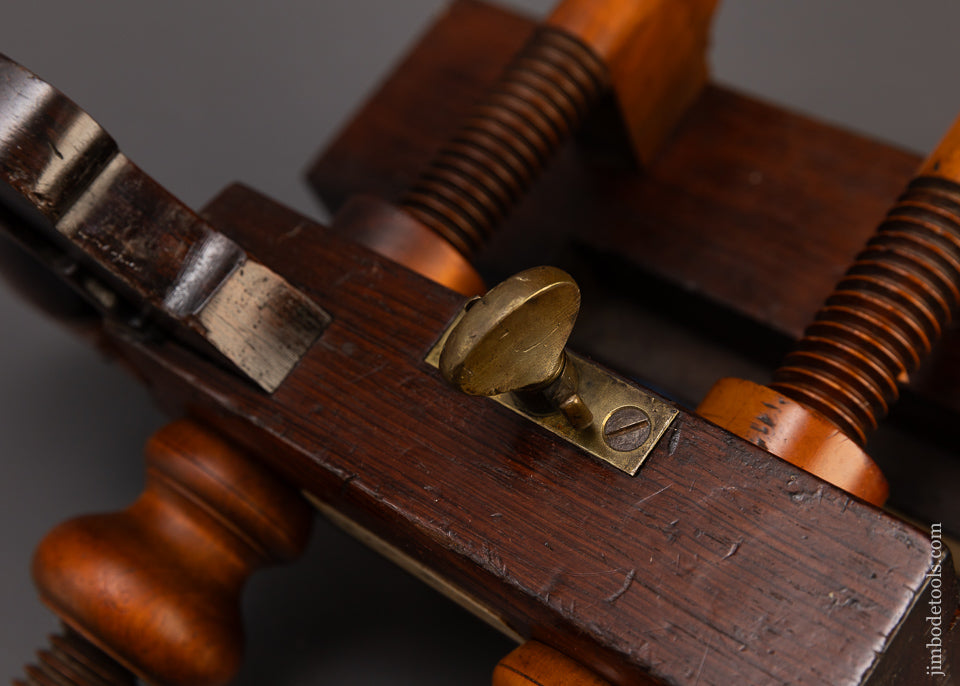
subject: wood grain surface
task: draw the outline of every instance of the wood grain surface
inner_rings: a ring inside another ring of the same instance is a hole
[[[471,63],[467,64],[464,72],[468,75],[467,80],[461,79],[455,79],[447,83],[447,87],[443,92],[445,96],[451,92],[455,93],[461,91],[466,92],[470,92],[469,75],[477,70],[484,71],[492,68],[490,65],[500,59],[500,55],[494,54],[497,48],[495,46],[505,43],[509,43],[511,39],[510,31],[502,28],[506,24],[497,24],[494,28],[486,37],[487,45],[491,46],[489,54],[489,58],[477,58]],[[194,407],[201,411],[202,414],[210,414],[209,410],[201,410],[199,409],[207,406],[205,401],[210,400],[210,396],[199,392],[195,395],[190,395],[187,390],[184,381],[184,386],[176,391],[176,384],[173,384],[174,389],[169,391],[166,395],[171,407],[177,407],[182,406],[184,402],[188,401]],[[366,162],[361,158],[353,162],[356,167],[350,164],[345,164],[340,170],[340,174],[345,178],[350,178],[357,179],[362,176],[368,176],[364,180],[362,185],[375,185],[384,183],[384,179],[376,174],[368,175],[368,168],[360,168]],[[713,659],[716,651],[711,648],[711,644],[708,641],[705,645],[697,647],[701,649],[701,657],[699,661],[695,661],[695,668],[696,678],[699,678],[708,668],[712,667]],[[389,170],[386,176],[394,180],[385,185],[389,186],[392,183],[396,183],[397,179],[411,173],[417,168],[416,165],[409,164],[409,160],[398,160],[399,163],[397,167]],[[126,349],[132,360],[144,363],[143,369],[145,374],[148,369],[160,374],[156,365],[148,364],[147,360],[152,359],[155,361],[160,358],[151,357],[152,353],[148,355],[141,350],[138,352],[134,350],[135,347]],[[449,99],[445,97],[436,99],[430,106],[434,109],[439,109],[440,113],[434,121],[440,122],[441,125],[444,120],[443,117],[444,108],[451,108],[456,109],[459,105],[455,98]],[[465,34],[448,34],[446,38],[447,44],[458,48],[462,45],[469,45],[472,43],[480,43],[480,40],[475,40],[465,39]],[[409,141],[405,141],[400,144],[404,145],[408,145],[413,159],[422,153],[423,149],[417,146],[417,127],[410,129],[413,136]],[[418,119],[423,116],[424,112],[420,104],[410,102],[406,109],[408,113],[407,116],[411,116]],[[184,362],[184,357],[182,352],[172,348],[165,351],[175,358],[179,359],[184,365],[180,368],[186,368],[196,363],[195,361],[188,362]],[[294,464],[293,466],[287,465],[285,469],[296,471],[310,471],[310,469],[315,469],[321,471],[320,467],[313,467],[309,469],[305,467],[301,464],[297,464],[295,460],[291,460]],[[908,662],[901,662],[900,670],[902,675],[908,675],[918,673],[910,667]],[[272,430],[265,432],[271,436],[268,441],[273,448],[274,442],[278,441],[282,446],[283,442]],[[287,452],[284,450],[279,450],[276,454],[276,461],[286,463]],[[298,219],[297,223],[289,224],[289,231],[296,232],[302,230],[306,225],[302,226]],[[910,621],[904,625],[905,629],[909,629],[916,628],[916,624],[911,624],[910,622],[917,622],[917,614],[911,616]],[[867,151],[867,156],[863,159],[871,160],[869,149],[876,147],[872,144],[864,144],[863,149]],[[791,126],[801,126],[802,121],[789,116],[786,118],[791,122]],[[713,602],[712,596],[705,598],[706,593],[699,593],[696,597],[707,602]],[[504,18],[504,21],[518,26],[523,23],[521,20]],[[238,409],[231,401],[225,411],[228,414]],[[744,126],[744,136],[748,138],[751,132],[750,126]],[[728,558],[728,561],[736,558],[740,551],[739,547],[734,553],[732,557]],[[249,200],[250,206],[254,206],[261,202],[260,200]],[[621,598],[631,595],[632,584]],[[318,453],[322,458],[326,453],[326,449],[320,448]],[[904,646],[901,642],[891,647],[898,650]],[[461,66],[456,63],[451,63],[451,69],[457,69]],[[823,214],[820,214],[821,217],[829,213],[830,207],[826,207]],[[396,119],[392,124],[396,126],[400,126],[400,119]],[[913,651],[911,654],[916,658],[916,651],[917,647],[913,645]],[[311,458],[310,464],[314,464],[319,458]],[[847,521],[845,513],[839,521]],[[620,589],[618,588],[612,591],[610,595],[614,595]],[[528,210],[530,216],[536,216],[535,212]],[[371,293],[371,298],[375,299],[383,296],[376,296]],[[645,491],[637,500],[647,496]],[[773,619],[779,619],[783,615],[775,615]],[[661,627],[661,633],[667,633],[666,629]],[[910,156],[901,154],[904,160]],[[218,400],[223,400],[226,396],[220,396]],[[633,521],[628,518],[625,525]],[[531,239],[531,242],[535,242],[541,239]],[[349,484],[344,490],[349,492]],[[151,130],[150,135],[154,136],[155,132]],[[360,336],[361,342],[367,340]],[[912,455],[911,448],[906,451]],[[675,633],[682,630],[674,628]],[[235,198],[229,202],[238,202]],[[200,365],[206,372],[206,366]],[[339,445],[335,440],[333,446]],[[844,604],[845,600],[841,600],[840,604]],[[800,495],[802,500],[802,492],[795,495]],[[428,135],[424,140],[430,140]],[[226,215],[231,213],[224,210]],[[505,265],[502,269],[509,269]],[[359,383],[365,381],[360,378]],[[570,155],[570,152],[566,152],[565,155]],[[415,450],[414,457],[418,456]],[[851,609],[844,612],[853,612]],[[659,643],[655,643],[654,646],[659,646]],[[835,591],[833,598],[837,597]],[[622,580],[627,580],[625,575]],[[901,632],[902,637],[906,632]],[[635,602],[631,600],[627,604]],[[494,15],[499,12],[493,11]],[[452,92],[451,88],[457,89]],[[679,570],[679,559],[677,569]],[[650,582],[651,588],[654,584]],[[522,242],[519,247],[523,247]],[[727,548],[728,553],[731,548]],[[701,683],[705,683],[701,678]],[[665,495],[668,491],[661,494]],[[751,169],[750,172],[756,171]],[[266,422],[263,426],[267,426]],[[910,678],[906,676],[903,678]]]
[[[565,147],[477,262],[490,281],[535,264],[550,263],[565,267],[582,285],[585,303],[574,339],[581,349],[695,407],[719,377],[736,376],[765,384],[918,168],[921,157],[716,86],[708,86],[658,157],[639,175],[620,144],[602,133],[611,118],[601,112],[575,144]],[[504,55],[522,45],[533,24],[478,2],[457,2],[314,162],[309,179],[334,212],[354,192],[397,198],[433,152],[458,124],[460,113],[489,86],[507,58],[490,52],[483,40],[485,30]],[[960,509],[948,486],[960,478],[960,462],[955,458],[954,431],[960,407],[960,368],[956,335],[949,327],[942,343],[905,391],[891,418],[866,448],[893,483],[891,503],[925,521],[944,521],[951,530],[960,531]],[[450,97],[431,98],[438,91]]]
[[[929,541],[919,532],[683,411],[636,479],[594,461],[490,401],[456,394],[422,360],[463,299],[333,236],[320,227],[242,187],[232,187],[205,210],[210,222],[328,307],[334,321],[313,350],[271,398],[173,344],[146,345],[116,337],[117,352],[171,409],[181,407],[244,442],[318,499],[430,567],[498,614],[516,632],[554,646],[614,682],[628,683],[649,673],[666,683],[779,683],[802,676],[812,683],[883,683],[895,642],[909,638],[895,631],[900,622],[925,609],[921,601],[931,552]],[[916,645],[902,659],[913,665],[926,654]]]

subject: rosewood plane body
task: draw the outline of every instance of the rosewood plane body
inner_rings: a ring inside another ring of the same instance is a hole
[[[149,335],[128,317],[86,316],[77,327],[137,376],[171,415],[191,417],[198,445],[206,445],[205,431],[225,437],[288,483],[270,486],[265,510],[294,522],[289,529],[264,525],[269,556],[234,547],[251,558],[229,581],[230,601],[255,561],[296,555],[306,535],[299,490],[337,523],[422,576],[511,637],[551,647],[612,684],[903,684],[927,669],[930,602],[938,596],[947,610],[941,636],[949,668],[960,669],[957,583],[947,557],[935,582],[930,574],[934,546],[926,533],[725,431],[682,405],[696,400],[712,366],[686,377],[676,362],[662,369],[623,369],[670,392],[679,413],[634,477],[602,462],[496,402],[459,393],[426,358],[466,302],[461,296],[351,241],[342,216],[328,229],[243,186],[234,184],[189,220],[277,279],[313,323],[277,383],[264,384],[196,339],[195,313],[165,312]],[[791,227],[838,212],[855,227],[814,255],[809,288],[829,287],[841,254],[862,243],[863,208],[884,208],[913,159],[708,86],[661,155],[641,172],[624,164],[588,125],[579,142],[560,149],[558,164],[520,206],[503,233],[480,257],[482,272],[494,274],[536,261],[568,260],[590,285],[617,302],[637,294],[622,283],[645,283],[664,295],[658,317],[677,303],[740,318],[751,352],[770,340],[776,348],[820,302],[803,288],[759,292],[747,286],[772,270],[764,226],[774,218]],[[462,108],[499,70],[534,28],[528,20],[478,2],[460,0],[313,167],[312,182],[335,209],[356,193],[397,194],[425,163]],[[814,159],[786,164],[770,151],[769,139],[798,145],[802,133],[836,156],[823,183]],[[748,169],[759,165],[777,190],[789,171],[803,177],[787,213],[777,196],[752,201]],[[222,522],[218,508],[188,497],[200,520],[217,519],[217,526],[195,526],[196,536],[259,538]],[[97,193],[97,227],[129,220],[127,194]],[[50,246],[29,241],[32,229],[11,202],[0,226],[44,258]],[[251,532],[262,528],[224,479],[211,489],[235,506]],[[934,388],[917,386],[916,397],[952,417],[952,398]],[[571,347],[609,361],[611,349],[582,334]],[[741,231],[760,237],[751,250],[712,242],[711,226],[735,244]],[[848,209],[833,191],[837,182],[860,178]],[[544,255],[542,235],[519,227],[554,222],[555,238]],[[145,181],[136,184],[157,207],[173,199]],[[693,264],[705,267],[697,288],[688,285]],[[712,247],[709,261],[689,250],[705,243]],[[445,87],[451,64],[460,76],[456,87]],[[57,226],[63,215],[58,209],[41,217]],[[624,266],[624,277],[603,277],[612,266]],[[119,660],[136,671],[136,658],[123,652]],[[736,267],[744,267],[742,281],[725,278]],[[708,336],[706,347],[722,349],[724,342]],[[791,250],[792,233],[776,249]],[[161,310],[164,297],[146,299]]]

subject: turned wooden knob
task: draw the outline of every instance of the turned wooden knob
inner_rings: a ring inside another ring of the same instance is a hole
[[[225,684],[236,674],[242,654],[243,635],[238,597],[247,578],[257,567],[297,557],[306,545],[312,512],[298,492],[256,461],[220,437],[185,419],[168,425],[153,436],[146,446],[147,472],[146,489],[134,504],[122,512],[80,517],[56,527],[42,542],[34,559],[33,574],[43,600],[71,628],[147,682],[187,686]]]

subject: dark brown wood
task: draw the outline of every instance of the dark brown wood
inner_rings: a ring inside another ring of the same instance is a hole
[[[596,250],[617,255],[624,266],[651,273],[719,303],[779,333],[796,339],[921,162],[919,157],[713,86],[695,103],[659,157],[639,176],[634,169],[610,164],[583,164],[595,151],[586,147],[560,156],[502,229],[505,236],[492,251],[520,262],[531,257],[524,247],[536,243],[542,251],[545,236],[570,237]],[[403,191],[458,122],[459,112],[481,95],[532,28],[531,22],[474,0],[460,0],[448,11],[312,165],[310,181],[333,211],[354,194],[363,193],[393,198]]]
[[[811,422],[790,422],[789,438],[772,422],[747,421],[748,430],[733,432],[868,502],[883,506],[890,490],[877,465],[860,449],[899,395],[899,385],[927,359],[960,300],[960,216],[955,179],[940,173],[940,178],[918,178],[828,298],[792,352],[776,370],[771,386],[783,403],[799,403],[803,411],[825,419],[824,432],[806,436]],[[401,199],[398,207],[469,258],[485,243],[574,130],[593,114],[597,100],[613,81],[611,74],[624,65],[600,57],[577,29],[562,31],[541,25],[456,133]],[[603,43],[635,46],[631,19],[617,3],[598,5],[572,0],[561,5],[550,22],[567,12],[579,27],[599,27]],[[731,413],[706,412],[701,403],[699,413],[730,431],[749,415],[768,417],[770,405],[755,396],[768,393],[766,386],[739,384],[738,389],[754,389],[745,397],[729,393]],[[621,86],[635,93],[651,72],[663,77],[663,65],[639,52]],[[695,98],[704,82],[702,58],[696,55],[700,78],[693,79],[696,88],[671,84],[671,92],[686,91],[685,106]],[[666,26],[646,26],[643,33],[681,53]],[[843,450],[823,450],[824,437],[840,433],[859,445]],[[432,276],[415,266],[427,260],[416,254],[412,260],[399,259],[394,251],[376,251],[425,276]],[[659,114],[659,90],[650,90],[640,100]],[[676,18],[688,5],[676,2],[667,13],[678,25],[689,23]],[[350,227],[340,212],[334,225]],[[387,223],[381,229],[389,236],[397,230]],[[767,424],[778,433],[778,440],[772,441]],[[951,147],[939,157],[952,158],[955,152]],[[752,401],[757,413],[742,411]],[[715,402],[713,390],[704,403]],[[612,26],[621,34],[608,36]]]
[[[642,175],[613,165],[583,165],[583,156],[570,151],[556,162],[503,229],[505,238],[496,245],[499,258],[506,253],[519,263],[532,259],[530,245],[543,246],[546,236],[568,237],[616,258],[619,266],[651,274],[724,306],[782,335],[797,338],[921,161],[918,157],[743,97],[713,86],[697,101],[664,151]],[[485,89],[505,52],[531,28],[516,17],[502,20],[499,11],[475,2],[458,2],[315,162],[309,178],[333,210],[358,191],[392,198],[401,191],[457,119],[455,113]],[[458,27],[497,21],[499,42],[487,48],[480,37],[482,30],[467,32]],[[435,65],[455,64],[456,89],[448,71]],[[420,113],[410,102],[430,102]],[[449,94],[435,103],[430,93]]]
[[[540,25],[481,99],[474,105],[458,130],[447,140],[399,201],[402,208],[469,257],[481,248],[518,201],[522,199],[556,153],[594,112],[603,95],[616,102],[624,156],[632,155],[643,165],[653,156],[706,81],[705,53],[715,0],[679,0],[668,5],[626,4],[620,1],[566,0]]]
[[[923,612],[931,543],[920,532],[865,505],[685,412],[636,479],[592,460],[489,401],[458,395],[422,359],[460,304],[461,298],[345,242],[240,186],[220,196],[204,213],[213,223],[330,308],[334,321],[310,354],[273,396],[266,396],[173,343],[115,340],[122,356],[174,410],[186,408],[243,441],[327,505],[421,561],[492,609],[515,631],[554,647],[615,683],[629,683],[648,673],[666,683],[781,683],[785,681],[880,683],[893,667],[880,660],[908,637],[896,632],[897,624]],[[925,654],[916,643],[901,658],[916,666]],[[955,593],[951,575],[944,586]]]
[[[229,683],[239,667],[244,645],[239,603],[241,590],[254,569],[297,557],[306,545],[312,512],[298,493],[241,449],[193,422],[182,420],[160,430],[147,445],[147,488],[137,501],[123,512],[80,517],[56,527],[39,545],[32,571],[42,599],[82,640],[73,641],[85,654],[96,656],[100,652],[83,646],[88,641],[150,683],[184,686],[210,686]],[[41,656],[43,663],[54,669],[63,650]],[[78,673],[77,686],[94,686],[97,682]],[[43,670],[30,669],[27,675],[36,682]]]
[[[495,273],[511,272],[539,261],[556,261],[571,238],[610,259],[610,270],[624,274],[622,282],[639,274],[651,275],[677,287],[681,292],[705,297],[785,338],[796,338],[867,238],[920,159],[717,88],[708,88],[690,111],[663,152],[640,177],[633,168],[597,163],[584,165],[584,156],[596,156],[596,146],[565,150],[502,229],[502,237],[490,252],[496,257]],[[456,3],[312,166],[311,182],[334,211],[354,192],[390,198],[400,193],[456,124],[458,116],[495,78],[497,69],[519,47],[532,26],[514,15],[471,1]],[[496,36],[496,43],[486,44],[483,35]],[[489,271],[494,257],[480,260]],[[448,94],[438,101],[430,94]],[[412,103],[430,103],[419,110]],[[685,397],[695,403],[699,394]]]
[[[0,96],[4,101],[17,100],[23,105],[0,110],[0,128],[5,134],[0,150],[3,207],[21,215],[20,222],[10,222],[10,234],[30,248],[39,258],[61,266],[61,272],[85,294],[87,279],[98,280],[100,296],[91,299],[105,310],[116,309],[115,316],[141,314],[136,310],[149,307],[175,317],[194,313],[188,303],[165,303],[171,285],[188,265],[193,253],[213,238],[215,233],[192,212],[119,152],[114,140],[75,103],[23,67],[0,54]],[[225,270],[231,270],[240,257],[235,246],[224,245],[210,264],[209,282],[199,297],[206,298]],[[110,291],[116,302],[108,302],[105,294]]]
[[[622,150],[607,153],[596,131],[608,119],[600,115],[579,145],[566,148],[508,220],[491,251],[480,256],[481,271],[492,282],[522,268],[543,263],[558,264],[572,273],[583,286],[585,303],[574,338],[579,348],[695,407],[719,377],[736,375],[764,383],[851,263],[920,163],[919,157],[713,86],[695,103],[660,156],[640,175],[623,162]],[[312,166],[311,182],[334,210],[355,191],[395,198],[458,122],[461,111],[482,94],[533,25],[480,2],[464,0],[453,5]],[[915,375],[889,425],[866,448],[891,479],[893,504],[929,521],[943,521],[954,531],[960,531],[960,511],[949,487],[960,477],[953,439],[960,406],[960,369],[956,334],[949,329],[929,364]]]
[[[957,580],[946,570],[936,590],[928,575],[933,546],[923,533],[832,488],[685,411],[636,479],[593,461],[490,401],[463,397],[444,385],[422,359],[463,299],[349,243],[243,187],[233,187],[206,208],[207,219],[330,309],[335,321],[276,394],[266,394],[172,338],[142,341],[109,324],[101,333],[112,349],[174,412],[188,412],[246,445],[333,511],[422,563],[485,606],[518,635],[542,641],[617,683],[892,683],[924,673],[930,627],[923,618],[937,589],[949,613],[957,607]],[[135,537],[122,537],[99,519],[67,527],[68,546],[85,536],[110,555],[131,544],[165,582],[180,583],[177,566]],[[615,203],[588,218],[585,203],[552,200],[528,211],[540,221],[556,212],[577,210],[568,226],[587,219],[633,224],[632,210]],[[610,168],[568,165],[598,199],[608,191],[592,188],[599,178],[619,195],[636,191],[635,179]],[[75,555],[60,568],[49,549],[40,557],[55,574],[47,589],[68,589],[87,556]],[[192,523],[174,547],[204,538],[210,530],[249,567],[251,555],[220,529]],[[960,668],[958,628],[944,627],[943,639],[952,669]],[[106,612],[112,604],[85,592],[71,597]],[[191,545],[174,559],[204,560],[204,545]],[[204,573],[221,570],[228,555],[202,567]],[[70,617],[72,609],[50,594],[48,601]],[[238,577],[227,570],[225,586],[235,591]],[[123,642],[113,635],[103,645],[115,651]],[[196,641],[201,648],[218,642],[208,636]],[[457,6],[484,13],[474,2]],[[525,259],[522,244],[510,259]],[[230,666],[228,650],[216,662]],[[185,668],[170,657],[164,667]],[[107,633],[115,631],[113,618],[104,623]],[[610,253],[625,239],[619,232]]]
[[[322,184],[335,200],[328,205],[338,209],[351,195],[366,193],[394,199],[414,183],[419,172],[428,165],[441,142],[451,137],[472,106],[482,95],[486,86],[492,85],[534,30],[529,19],[503,9],[469,0],[452,3],[439,18],[439,26],[471,25],[472,31],[460,33],[431,28],[424,37],[398,65],[398,70],[374,95],[378,107],[364,109],[366,116],[376,121],[375,129],[383,130],[403,122],[393,136],[379,137],[388,147],[380,150],[367,144],[368,123],[352,117],[338,138],[343,143],[328,151],[323,169],[314,167],[310,174],[315,185]],[[391,165],[400,175],[387,182],[377,174],[367,174],[370,170],[391,159],[405,161],[404,165]],[[326,183],[328,174],[338,164],[344,165],[341,172],[342,185]],[[410,84],[431,73],[432,83],[410,91]],[[437,58],[441,59],[447,77],[437,82]],[[402,71],[410,76],[398,82],[394,76]],[[419,119],[413,128],[404,128],[412,119]],[[432,102],[430,107],[422,107],[428,97]],[[445,95],[434,101],[437,92]],[[439,84],[444,90],[433,90]]]
[[[0,54],[0,101],[8,105],[0,110],[0,208],[10,235],[107,315],[147,334],[157,327],[171,329],[269,389],[273,389],[323,328],[324,313],[312,310],[297,293],[253,261],[120,153],[111,137],[70,99],[18,64]],[[239,307],[248,311],[231,322],[226,321]],[[271,326],[277,320],[285,322],[282,331]]]

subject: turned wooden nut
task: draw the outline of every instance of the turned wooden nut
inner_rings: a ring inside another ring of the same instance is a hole
[[[772,388],[822,413],[862,446],[899,396],[898,386],[923,364],[953,319],[960,304],[960,120],[921,168],[921,175],[913,180],[826,300],[796,346],[774,374]]]
[[[877,506],[884,502],[889,487],[878,468],[860,448],[899,395],[899,386],[928,356],[960,306],[960,120],[957,120],[894,206],[816,314],[795,347],[776,370],[769,388],[731,378],[718,383],[698,409],[704,417]]]
[[[557,651],[537,641],[529,641],[511,652],[498,663],[493,673],[492,686],[610,686],[608,682],[602,679],[591,671]]]
[[[469,259],[487,243],[493,232],[533,184],[555,153],[579,128],[612,84],[632,149],[640,163],[646,163],[704,85],[707,75],[705,56],[709,26],[717,0],[565,0],[508,65],[497,82],[469,114],[461,128],[440,149],[400,201],[402,209]]]
[[[960,183],[960,116],[953,123],[947,133],[938,145],[921,166],[918,172],[918,176],[934,176]]]
[[[148,682],[188,686],[227,684],[237,671],[242,653],[243,636],[238,597],[248,576],[260,566],[297,557],[306,545],[312,512],[298,492],[281,481],[265,467],[219,437],[186,419],[161,429],[146,446],[147,474],[145,491],[133,505],[118,513],[84,516],[59,525],[42,542],[34,558],[33,573],[43,601],[73,629]]]
[[[649,163],[680,117],[699,94],[709,77],[706,59],[711,21],[718,0],[563,0],[545,23],[574,35],[592,50],[607,67],[611,86],[636,159],[643,164]]]
[[[814,410],[785,396],[773,389],[742,379],[727,378],[717,382],[697,409],[700,415],[740,437],[862,499],[879,506],[885,502],[889,492],[888,483],[877,465],[852,439],[837,429],[836,424]]]
[[[477,295],[486,291],[482,279],[467,259],[447,240],[395,206],[372,196],[353,196],[339,211],[334,219],[333,228],[354,241],[450,289],[467,296]]]

